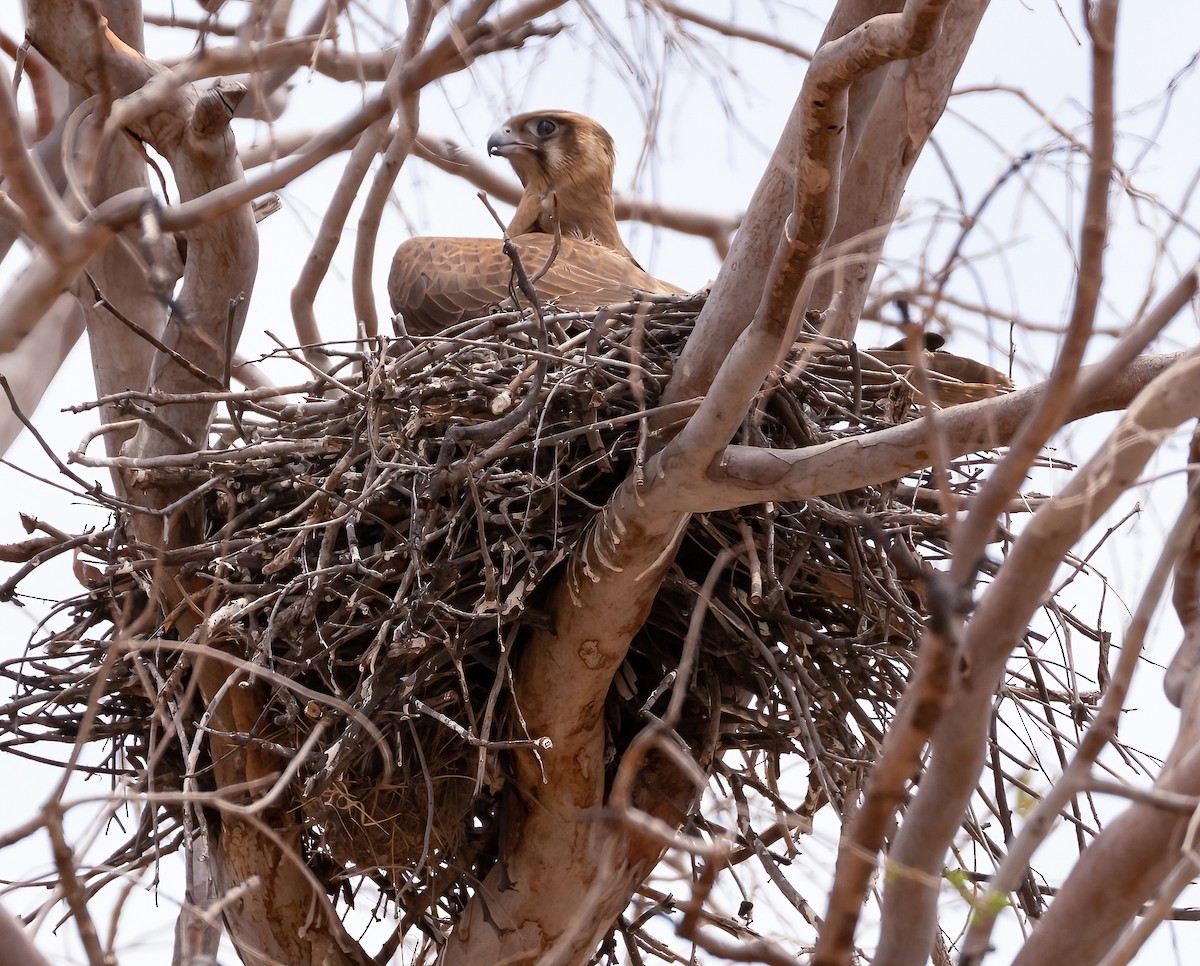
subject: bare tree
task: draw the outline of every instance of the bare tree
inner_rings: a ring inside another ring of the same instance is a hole
[[[89,486],[60,460],[63,477],[114,516],[111,528],[71,536],[51,527],[5,553],[23,566],[0,587],[6,601],[33,567],[71,550],[84,589],[27,655],[4,665],[19,687],[8,709],[7,748],[67,741],[64,780],[41,813],[0,843],[44,831],[53,845],[60,891],[93,965],[109,960],[88,908],[108,873],[81,867],[62,831],[72,770],[116,775],[141,824],[107,865],[135,869],[180,848],[189,878],[175,961],[211,958],[222,926],[245,963],[386,963],[403,944],[420,961],[581,963],[686,958],[652,917],[676,915],[677,933],[718,960],[835,964],[855,960],[863,914],[878,901],[877,965],[983,959],[996,917],[1010,902],[1028,923],[1020,963],[1126,962],[1193,876],[1198,569],[1194,486],[1110,668],[1106,636],[1056,604],[1054,578],[1093,524],[1131,488],[1170,432],[1200,413],[1196,355],[1145,351],[1197,292],[1193,263],[1110,344],[1096,334],[1114,184],[1137,190],[1116,160],[1117,0],[1085,5],[1092,88],[1085,138],[1055,130],[1058,146],[1086,157],[1073,295],[1048,377],[1014,392],[987,367],[931,349],[980,211],[968,212],[950,258],[900,285],[879,269],[911,173],[942,117],[987,5],[981,0],[840,0],[812,49],[730,19],[650,0],[628,11],[666,45],[717,35],[794,57],[797,99],[757,188],[739,218],[618,199],[618,215],[709,239],[723,261],[710,290],[695,297],[647,297],[588,316],[507,305],[432,339],[379,336],[377,272],[380,226],[402,165],[428,163],[511,203],[520,187],[421,126],[421,103],[431,84],[526,45],[580,43],[556,1],[412,3],[395,34],[367,9],[331,0],[297,28],[290,3],[202,4],[202,15],[148,17],[134,0],[29,0],[26,40],[6,47],[18,70],[0,83],[3,251],[22,239],[31,254],[0,303],[10,442],[83,327],[87,329],[106,454],[78,449],[71,460],[112,472],[108,491]],[[1184,636],[1167,682],[1184,723],[1152,786],[1135,791],[1098,779],[1153,614],[1171,575]],[[343,165],[291,294],[297,344],[254,366],[235,356],[259,272],[291,272],[285,255],[259,251],[257,226],[280,191],[331,157]],[[312,71],[356,90],[345,115],[297,137],[239,144],[242,120],[285,117],[296,71]],[[1051,499],[1022,492],[1047,443],[1069,423],[1106,410],[1121,418]],[[1043,728],[1058,763],[1024,824],[1013,815],[1020,759],[998,734],[1007,703]],[[789,912],[773,941],[710,902],[753,859]],[[356,210],[349,297],[358,331],[323,345],[314,302]],[[1062,683],[1035,643],[1042,622],[1097,640],[1095,689]],[[832,817],[842,830],[832,887],[820,896],[784,869],[815,823]],[[1032,854],[1061,815],[1078,827],[1079,862],[1053,890],[1031,868]],[[965,928],[939,919],[938,898],[960,834],[985,857],[955,881],[973,900]],[[894,303],[905,313],[905,346],[872,352],[854,344],[861,324]],[[196,37],[194,50],[167,66],[144,55],[148,23]],[[1101,832],[1087,815],[1097,789],[1133,799]],[[356,897],[387,928],[373,953],[352,922]],[[580,21],[616,45],[600,13],[581,3]],[[19,86],[32,88],[35,123],[20,117]],[[733,804],[729,823],[704,795],[709,788]],[[780,782],[789,760],[806,764],[805,779]],[[751,797],[774,815],[766,828],[752,815]]]

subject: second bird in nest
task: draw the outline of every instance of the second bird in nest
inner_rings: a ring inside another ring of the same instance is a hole
[[[684,291],[646,273],[626,248],[617,229],[612,190],[616,148],[608,132],[592,119],[567,111],[544,111],[515,115],[488,139],[489,155],[507,157],[525,189],[507,231],[518,249],[524,269],[531,277],[543,269],[553,250],[556,220],[561,243],[557,256],[534,285],[540,301],[554,302],[560,311],[590,312],[610,303],[629,301],[635,292],[674,295]],[[433,334],[461,321],[486,314],[510,300],[514,266],[495,238],[417,237],[403,243],[395,254],[388,282],[391,305],[411,334]]]

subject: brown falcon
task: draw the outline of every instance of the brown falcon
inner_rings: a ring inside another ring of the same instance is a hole
[[[945,340],[940,334],[927,332],[923,336],[923,346],[919,351],[919,361],[911,353],[905,339],[886,347],[868,350],[859,358],[863,370],[877,368],[879,363],[905,377],[917,391],[917,400],[923,403],[927,402],[920,388],[922,381],[913,373],[914,361],[924,368],[937,405],[942,408],[993,397],[1013,390],[1014,384],[1005,374],[976,360],[942,350]]]
[[[530,277],[540,271],[552,254],[556,220],[560,239],[559,253],[535,285],[540,300],[566,311],[592,311],[608,303],[628,301],[636,291],[658,294],[683,294],[681,290],[646,273],[631,256],[618,233],[612,193],[615,152],[612,136],[591,118],[565,111],[540,111],[511,117],[488,141],[489,155],[507,157],[525,189],[507,230]],[[514,269],[498,238],[416,237],[399,246],[387,283],[393,311],[402,317],[410,334],[431,334],[509,302]]]

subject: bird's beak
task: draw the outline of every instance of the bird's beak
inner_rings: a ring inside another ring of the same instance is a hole
[[[515,136],[510,128],[503,128],[493,133],[487,143],[488,155],[493,156],[502,156],[506,157],[520,150],[531,148],[531,145]]]

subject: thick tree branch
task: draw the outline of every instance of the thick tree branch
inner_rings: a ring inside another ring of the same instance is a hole
[[[649,466],[644,486],[627,479],[572,557],[551,604],[555,628],[537,633],[520,654],[514,674],[520,711],[530,737],[549,737],[553,746],[537,755],[523,751],[516,756],[514,832],[520,836],[485,880],[480,894],[471,902],[445,953],[446,965],[499,961],[521,953],[533,958],[570,933],[562,962],[585,962],[633,890],[659,858],[659,842],[628,833],[622,825],[589,816],[604,797],[604,697],[634,635],[645,619],[687,518],[667,510],[670,498],[669,467]],[[595,889],[594,909],[585,928],[579,928],[580,896],[590,885]]]
[[[108,199],[91,212],[80,224],[79,230],[72,233],[69,248],[56,252],[54,257],[39,249],[26,269],[12,284],[0,300],[0,353],[13,351],[46,313],[62,293],[68,290],[88,262],[108,244],[116,232],[136,221],[144,207],[153,201],[145,191],[130,191]]]
[[[14,346],[9,353],[0,353],[0,370],[7,374],[22,413],[32,415],[55,374],[84,331],[83,318],[73,296],[64,295],[54,302],[42,319],[24,340],[12,340]],[[66,181],[62,163],[62,135],[70,97],[68,85],[39,58],[49,91],[48,103],[38,110],[58,120],[53,129],[34,146],[31,152],[55,191],[61,193]],[[0,413],[0,456],[5,453],[24,426],[14,412]],[[21,233],[17,221],[0,220],[0,259],[6,258]],[[9,131],[2,130],[0,138],[9,137]]]
[[[1195,813],[1184,813],[1152,803],[1136,803],[1108,824],[1079,859],[1048,910],[1013,961],[1015,966],[1054,963],[1058,966],[1082,966],[1101,962],[1115,945],[1122,932],[1141,911],[1144,903],[1154,896],[1180,861],[1189,864],[1188,880],[1195,875],[1190,829]],[[1153,789],[1157,792],[1187,796],[1200,796],[1200,678],[1194,678],[1185,696],[1178,735]]]
[[[1122,639],[1118,660],[1100,704],[1069,765],[1032,811],[982,895],[961,946],[960,966],[973,966],[982,962],[989,949],[990,936],[997,917],[1029,868],[1032,857],[1073,797],[1086,788],[1093,765],[1107,744],[1116,736],[1118,723],[1137,666],[1142,659],[1148,629],[1180,554],[1192,542],[1200,515],[1200,492],[1193,485],[1184,509],[1172,530]]]
[[[855,186],[842,200],[828,250],[853,251],[856,257],[826,256],[809,305],[818,310],[830,309],[825,333],[834,338],[853,340],[888,231],[896,216],[907,181],[933,129],[942,116],[954,81],[971,46],[987,6],[986,0],[952,4],[945,15],[941,39],[931,50],[913,59],[892,63],[858,82],[851,88],[851,106],[843,182]]]
[[[35,243],[53,257],[72,248],[74,226],[61,200],[53,189],[50,180],[26,144],[22,133],[20,119],[11,82],[6,75],[0,78],[0,170],[5,180],[5,190],[20,208],[26,219],[24,228]]]
[[[981,764],[991,706],[990,696],[1003,674],[1004,662],[1052,574],[1052,564],[1121,491],[1133,484],[1144,462],[1160,442],[1166,429],[1196,414],[1194,391],[1185,381],[1195,378],[1196,362],[1191,357],[1147,388],[1108,443],[1074,478],[1062,495],[1040,510],[1016,544],[969,625],[963,656],[964,676],[932,744],[932,765],[921,782],[921,791],[893,851],[893,861],[928,870],[931,854],[940,860],[951,835],[945,828],[957,823],[966,804]],[[884,915],[906,915],[906,927],[911,930],[916,912],[912,904],[923,910],[930,901],[928,890],[910,885],[910,896],[902,896]],[[899,932],[899,921],[884,925]]]
[[[77,280],[72,287],[84,312],[96,391],[101,396],[147,385],[156,349],[154,341],[161,338],[167,321],[166,300],[181,269],[175,239],[142,231],[140,252],[126,232],[99,252],[87,265],[88,278]],[[71,100],[74,110],[86,115],[78,125],[73,116],[65,126],[70,134],[65,145],[69,156],[65,161],[69,172],[91,171],[90,183],[79,184],[74,176],[68,179],[77,195],[76,203],[89,210],[109,198],[134,189],[148,193],[149,182],[142,150],[122,131],[103,137],[103,120],[94,100],[86,102],[76,91]],[[140,3],[127,2],[105,6],[109,31],[141,56],[145,48]],[[133,431],[105,433],[105,445],[111,456],[118,453]],[[101,409],[102,422],[106,425],[126,419],[127,414],[109,406]],[[113,473],[117,493],[123,493],[123,480]],[[151,217],[147,208],[143,228]],[[169,253],[171,268],[165,269]]]
[[[992,398],[938,412],[936,421],[926,417],[873,433],[840,439],[797,450],[778,450],[738,445],[729,446],[703,477],[678,488],[672,509],[700,513],[751,505],[767,501],[796,501],[892,481],[930,465],[934,433],[952,457],[1005,446],[1040,404],[1048,386],[1044,383]],[[1073,421],[1096,413],[1122,410],[1154,379],[1186,357],[1182,353],[1142,357],[1120,375],[1094,387],[1090,395],[1078,398],[1066,418]],[[1086,377],[1100,365],[1082,370]]]
[[[946,4],[909,2],[902,14],[882,14],[840,36],[827,36],[806,74],[801,93],[761,181],[687,347],[681,355],[663,401],[669,403],[706,394],[742,330],[750,323],[745,306],[757,305],[754,317],[782,332],[787,325],[802,281],[829,238],[840,203],[838,196],[849,88],[885,63],[919,55],[932,44]],[[947,96],[952,76],[945,79]]]
[[[911,56],[933,43],[942,9],[941,2],[912,5],[904,14],[881,18],[876,33],[864,29],[817,53],[788,126],[804,133],[803,177],[792,180],[793,212],[787,232],[767,238],[776,258],[766,283],[755,288],[754,300],[762,298],[753,323],[731,352],[699,409],[679,435],[648,463],[644,477],[630,477],[619,488],[574,556],[553,600],[554,632],[538,632],[519,659],[515,676],[521,713],[531,736],[551,738],[552,747],[538,756],[520,756],[514,791],[523,803],[520,842],[499,862],[470,906],[447,954],[446,963],[494,961],[507,956],[534,955],[556,941],[564,962],[585,962],[598,937],[625,903],[636,879],[656,862],[662,844],[595,822],[583,821],[584,811],[603,802],[604,697],[633,637],[644,621],[689,516],[679,508],[678,494],[703,476],[739,426],[748,405],[783,346],[790,306],[815,254],[821,249],[836,201],[836,182],[846,88],[855,78],[894,57]],[[587,928],[577,928],[577,898],[584,884],[602,882]],[[725,275],[717,284],[701,319],[714,308],[734,283]],[[609,616],[597,627],[596,614]]]
[[[1188,455],[1190,485],[1185,509],[1173,532],[1170,547],[1183,544],[1175,569],[1174,605],[1183,630],[1183,641],[1165,676],[1164,686],[1172,702],[1185,710],[1184,720],[1168,764],[1152,792],[1137,800],[1145,811],[1129,810],[1095,842],[1085,859],[1093,867],[1104,866],[1105,886],[1119,886],[1112,878],[1113,873],[1137,883],[1131,896],[1107,887],[1098,894],[1094,884],[1074,875],[1064,884],[1050,911],[1057,930],[1073,930],[1081,912],[1087,909],[1088,923],[1105,922],[1100,946],[1089,944],[1094,962],[1103,954],[1105,966],[1126,964],[1165,915],[1180,890],[1195,877],[1195,866],[1186,846],[1180,850],[1175,842],[1182,833],[1166,811],[1156,814],[1156,806],[1165,806],[1173,799],[1181,803],[1180,819],[1194,820],[1194,799],[1167,790],[1167,783],[1185,777],[1169,765],[1194,749],[1200,631],[1200,534],[1195,525],[1200,506],[1200,487],[1196,468],[1200,455],[1200,434],[1194,431]],[[1046,822],[1047,801],[1042,802],[993,880],[993,889],[1003,890],[1012,878],[1005,867],[1025,861],[1021,848],[1027,838],[1039,840]],[[1148,822],[1174,829],[1165,850],[1161,842],[1134,841]],[[1157,893],[1149,909],[1137,910],[1140,920],[1127,928],[1131,914],[1128,902],[1137,895],[1147,896]],[[1052,950],[1061,941],[1038,926],[1034,940],[1042,950]],[[1139,650],[1129,647],[1128,637],[1122,644],[1121,664],[1125,665],[1127,647],[1135,660]],[[1108,694],[1105,700],[1119,705],[1119,694]],[[1056,784],[1055,793],[1066,785],[1066,775]],[[1164,874],[1177,856],[1169,875]],[[986,918],[981,926],[991,927]]]
[[[672,444],[681,448],[691,465],[706,466],[716,458],[734,434],[767,372],[785,347],[791,309],[815,259],[824,246],[838,206],[840,157],[845,131],[846,90],[858,78],[892,59],[915,56],[934,41],[945,2],[919,3],[913,0],[902,14],[884,14],[820,48],[808,71],[788,128],[798,127],[801,146],[793,187],[791,213],[772,247],[772,263],[762,288],[752,294],[758,305],[753,320],[730,349],[700,407]],[[724,300],[729,289],[739,290],[749,305],[751,293],[743,288],[749,280],[728,276],[723,270],[698,320],[691,347],[715,313],[730,308]],[[663,401],[670,402],[678,391],[679,366]],[[725,264],[738,263],[733,256]]]

